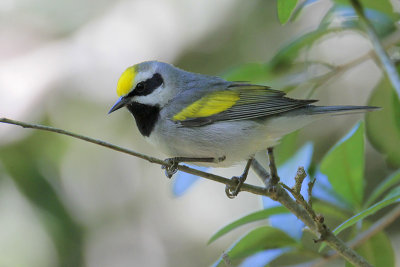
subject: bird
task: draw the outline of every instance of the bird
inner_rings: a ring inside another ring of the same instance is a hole
[[[282,137],[315,121],[329,115],[344,114],[374,110],[377,107],[363,106],[320,106],[312,105],[318,100],[289,98],[283,91],[273,89],[267,86],[243,82],[228,81],[222,78],[185,71],[170,64],[158,61],[146,61],[127,68],[119,78],[116,91],[119,98],[109,111],[109,114],[125,106],[133,116],[140,134],[158,150],[170,157],[166,159],[166,174],[170,179],[176,171],[178,164],[184,162],[200,166],[227,167],[248,160],[243,175],[233,177],[237,183],[237,187],[225,189],[228,197],[235,198],[247,176],[251,163],[256,153],[276,146]]]

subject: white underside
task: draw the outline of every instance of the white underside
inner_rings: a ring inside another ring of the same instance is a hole
[[[169,120],[164,120],[156,125],[151,135],[146,139],[158,149],[169,157],[216,158],[226,157],[226,159],[218,164],[214,163],[195,163],[195,165],[204,166],[209,166],[228,167],[238,162],[246,160],[256,153],[277,144],[281,137],[304,126],[320,117],[318,116],[292,116],[286,117],[272,118],[260,123],[251,120],[239,121],[231,121],[219,122],[206,126],[189,128],[185,127],[180,127],[175,123]]]

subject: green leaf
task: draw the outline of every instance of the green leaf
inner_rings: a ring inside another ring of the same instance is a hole
[[[400,186],[399,186],[390,191],[390,192],[384,199],[378,202],[367,209],[353,216],[338,226],[332,233],[337,234],[344,230],[353,225],[357,222],[363,219],[368,216],[373,214],[383,208],[387,206],[396,202],[400,197]]]
[[[383,13],[390,17],[393,21],[394,21],[400,18],[398,13],[394,13],[393,7],[390,1],[391,0],[360,0],[361,4],[365,10],[367,8],[369,9],[378,11]],[[351,5],[349,0],[334,0],[335,3],[348,6]]]
[[[387,190],[394,185],[398,183],[400,183],[400,169],[388,177],[377,186],[371,194],[369,198],[366,202],[364,206],[367,207],[369,206],[375,201]]]
[[[314,261],[320,258],[321,254],[317,253],[312,248],[306,247],[305,243],[315,245],[312,241],[315,236],[307,231],[304,233],[311,236],[306,240],[302,238],[302,246],[295,247],[289,248],[283,248],[284,253],[280,254],[279,256],[275,258],[270,261],[270,265],[246,265],[242,263],[241,267],[242,266],[266,266],[264,267],[273,266],[311,266],[303,263],[309,263]]]
[[[322,20],[320,24],[320,28],[327,28],[331,25],[334,25],[336,27],[341,27],[345,29],[351,29],[361,31],[362,25],[359,20],[355,11],[351,5],[345,5],[337,4],[333,6]],[[366,17],[370,20],[374,27],[379,37],[384,37],[388,35],[396,30],[395,24],[394,24],[392,19],[386,14],[380,11],[373,9],[366,9],[365,12]]]
[[[286,162],[289,159],[295,154],[298,148],[297,143],[299,130],[289,134],[283,137],[278,145],[276,146],[274,151],[275,159],[277,166],[279,166]]]
[[[35,131],[24,139],[14,143],[1,146],[0,151],[0,163],[11,177],[20,191],[35,208],[40,219],[52,240],[58,253],[59,260],[63,266],[81,266],[83,261],[82,251],[83,243],[84,231],[71,215],[58,194],[57,190],[60,178],[59,169],[60,160],[63,156],[67,145],[59,135]]]
[[[314,202],[313,203],[313,209],[317,212],[324,215],[325,218],[331,218],[339,223],[340,222],[347,219],[349,215],[346,211],[336,206],[326,202],[320,201],[316,201]],[[328,222],[332,223],[332,220]]]
[[[400,102],[388,79],[383,79],[381,83],[376,87],[371,95],[368,105],[382,107],[382,110],[367,113],[366,118],[366,128],[367,136],[374,147],[379,151],[385,155],[388,163],[396,167],[400,167]]]
[[[257,63],[248,63],[231,69],[222,74],[222,75],[226,80],[233,81],[250,81],[254,83],[264,83],[272,79],[270,75],[270,71],[269,67],[265,64]]]
[[[301,1],[296,7],[292,13],[290,19],[293,21],[297,19],[301,13],[302,13],[303,9],[317,1],[319,0],[304,0],[306,1]]]
[[[278,14],[279,19],[281,24],[283,24],[287,23],[287,22],[291,16],[291,15],[297,4],[298,0],[278,0],[277,4]]]
[[[251,231],[238,241],[231,249],[227,254],[231,261],[234,267],[239,264],[242,259],[255,253],[261,251],[268,249],[273,249],[298,245],[297,244],[296,240],[295,240],[279,229],[268,226],[262,226]]]
[[[358,123],[346,136],[327,153],[322,160],[320,167],[320,171],[327,176],[335,192],[354,208],[359,209],[363,200],[364,180],[364,123]]]
[[[271,71],[275,74],[282,72],[287,73],[287,69],[291,68],[300,53],[303,49],[312,45],[315,41],[319,40],[323,36],[335,32],[339,32],[343,29],[339,28],[333,28],[329,29],[318,29],[302,35],[281,48],[275,55],[268,63]]]
[[[282,206],[276,206],[252,213],[241,218],[225,226],[212,236],[208,242],[208,244],[212,243],[214,241],[229,232],[243,225],[260,220],[267,219],[269,216],[277,214],[288,213],[288,209]]]
[[[390,240],[386,234],[382,231],[372,237],[360,247],[355,250],[362,256],[373,266],[377,266],[394,267],[395,265],[395,254]],[[371,223],[365,223],[363,226],[363,230],[367,230],[370,227]],[[346,266],[354,266],[347,262],[346,262]]]

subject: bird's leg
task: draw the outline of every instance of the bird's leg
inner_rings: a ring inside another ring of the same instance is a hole
[[[241,176],[235,176],[230,179],[233,181],[235,181],[236,185],[232,187],[232,186],[227,185],[225,188],[226,195],[231,199],[237,196],[240,191],[240,190],[248,175],[249,170],[253,160],[253,157],[251,157],[247,162],[245,169]]]
[[[269,160],[270,176],[271,176],[270,181],[270,186],[275,187],[278,183],[280,179],[278,175],[273,152],[273,148],[272,147],[268,147],[267,150]]]
[[[201,162],[218,163],[224,161],[226,157],[222,156],[223,157],[215,158],[210,157],[208,158],[202,158],[182,157],[176,157],[164,159],[167,164],[162,166],[162,169],[165,169],[165,173],[168,178],[171,178],[177,171],[178,164],[182,162]]]

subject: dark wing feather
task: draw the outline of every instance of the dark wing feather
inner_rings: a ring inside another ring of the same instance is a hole
[[[271,89],[266,86],[255,85],[239,83],[233,83],[226,89],[235,91],[239,93],[239,100],[230,108],[222,112],[206,117],[200,117],[187,119],[179,122],[182,126],[191,127],[203,126],[218,121],[233,121],[238,120],[262,118],[278,114],[309,105],[309,104],[318,101],[316,100],[299,100],[286,97],[284,92]]]

